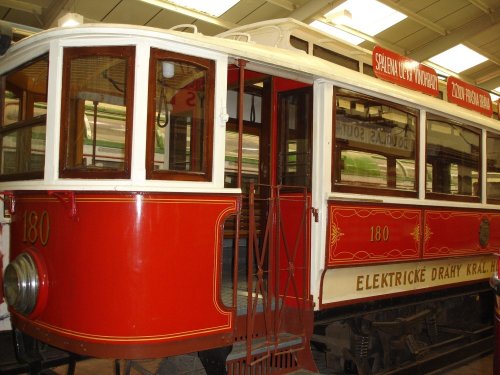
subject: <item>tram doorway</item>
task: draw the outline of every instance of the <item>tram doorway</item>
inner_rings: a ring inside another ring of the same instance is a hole
[[[223,273],[223,285],[231,284],[230,295],[223,296],[224,303],[236,309],[235,337],[246,339],[246,355],[233,360],[251,361],[252,343],[257,337],[275,348],[294,347],[300,358],[307,350],[303,350],[308,340],[306,327],[312,327],[312,304],[309,293],[309,260],[310,244],[312,144],[311,140],[312,114],[312,85],[297,81],[263,74],[248,70],[243,67],[231,66],[228,75],[228,110],[230,117],[226,130],[226,154],[225,187],[241,187],[242,194],[240,215],[225,224],[225,237]],[[298,366],[299,360],[295,359],[289,362]]]

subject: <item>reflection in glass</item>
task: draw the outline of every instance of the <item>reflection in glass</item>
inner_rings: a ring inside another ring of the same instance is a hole
[[[445,119],[428,119],[427,124],[426,167],[427,171],[426,184],[426,190],[430,192],[464,196],[479,197],[480,192],[479,185],[479,171],[480,135],[478,130],[474,131],[462,125],[454,123]]]
[[[416,152],[416,115],[396,108],[368,97],[336,95],[335,141],[336,153],[334,163],[334,184],[340,184],[378,188],[386,188],[416,191],[415,166]]]
[[[43,174],[45,158],[45,144],[48,66],[48,57],[44,56],[29,63],[23,67],[10,72],[1,78],[3,89],[1,93],[2,113],[0,120],[0,145],[1,149],[0,174],[1,179],[20,179],[41,178]]]

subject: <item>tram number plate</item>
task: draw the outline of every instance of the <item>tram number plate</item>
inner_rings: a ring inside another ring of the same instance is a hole
[[[370,241],[373,242],[388,241],[389,239],[389,228],[387,225],[383,226],[378,225],[374,226],[370,226]]]
[[[34,244],[38,239],[43,246],[44,246],[48,243],[50,231],[50,222],[48,213],[44,210],[40,214],[35,211],[31,210],[30,211],[26,210],[23,215],[23,242],[28,243]]]

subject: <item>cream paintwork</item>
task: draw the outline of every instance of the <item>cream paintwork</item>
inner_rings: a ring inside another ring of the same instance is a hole
[[[324,276],[322,301],[323,305],[359,300],[368,299],[385,295],[394,295],[400,293],[405,293],[448,285],[489,279],[496,270],[497,264],[495,256],[490,255],[471,257],[453,258],[403,263],[393,263],[369,266],[338,268],[327,270]],[[399,283],[395,280],[399,272]]]

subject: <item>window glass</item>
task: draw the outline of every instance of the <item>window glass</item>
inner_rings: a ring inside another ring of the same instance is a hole
[[[48,62],[48,55],[38,59],[8,73],[1,78],[1,88],[0,145],[1,149],[0,158],[0,180],[43,178],[45,154],[45,143],[47,96]]]
[[[257,134],[243,133],[242,142],[242,188],[246,191],[250,183],[259,183],[259,135]],[[235,130],[229,130],[229,128],[236,128],[228,126],[228,130],[226,132],[226,144],[225,167],[225,187],[237,187],[238,155],[238,132]]]
[[[416,111],[400,108],[393,104],[383,102],[377,99],[360,95],[342,90],[335,95],[335,130],[334,183],[334,190],[351,190],[355,188],[393,189],[416,192],[416,128],[417,120]]]
[[[214,66],[212,61],[153,49],[151,54],[150,79],[149,129],[147,170],[148,178],[163,179],[207,180],[211,177],[211,150],[213,106]]]
[[[500,136],[489,133],[487,139],[486,152],[487,150],[487,168],[486,191],[488,200],[495,200],[500,202]]]
[[[480,193],[479,182],[480,156],[480,134],[478,130],[473,130],[463,125],[444,119],[431,117],[427,119],[426,171],[427,169],[426,186],[426,192],[478,198]]]
[[[279,183],[283,185],[304,187],[311,188],[312,152],[311,134],[312,124],[312,90],[310,86],[302,89],[293,90],[280,93],[279,98],[279,136],[278,179]]]
[[[66,177],[79,177],[79,176],[108,178],[129,177],[131,123],[133,88],[133,47],[104,47],[100,48],[65,48],[65,59],[61,147],[62,161],[61,176]]]

